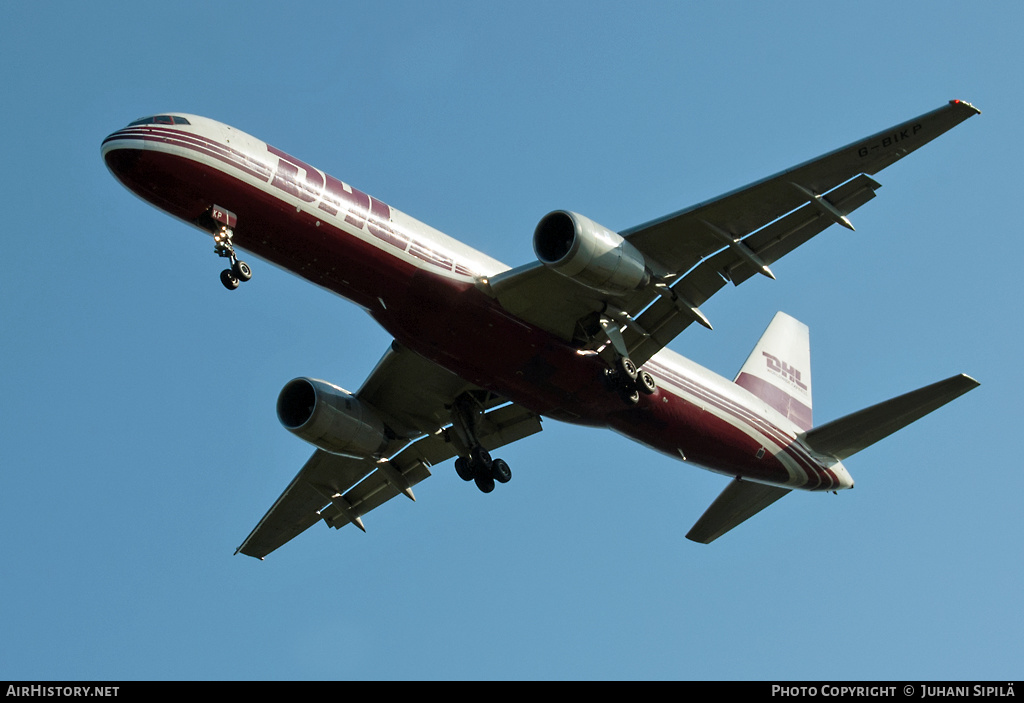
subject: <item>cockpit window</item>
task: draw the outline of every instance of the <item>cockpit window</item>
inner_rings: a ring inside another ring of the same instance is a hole
[[[135,126],[149,124],[178,125],[190,125],[190,122],[185,118],[180,116],[164,115],[157,115],[136,120],[130,123],[129,126]]]

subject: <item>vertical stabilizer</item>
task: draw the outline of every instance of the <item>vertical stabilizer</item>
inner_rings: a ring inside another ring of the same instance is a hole
[[[809,337],[808,327],[785,313],[778,311],[742,367],[734,382],[749,391],[786,416],[803,431],[812,428],[812,406]]]

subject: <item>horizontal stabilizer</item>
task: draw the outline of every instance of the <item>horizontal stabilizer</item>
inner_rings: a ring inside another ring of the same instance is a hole
[[[772,486],[737,479],[732,481],[705,512],[685,537],[691,541],[708,544],[759,512],[790,492],[790,489]]]
[[[816,452],[843,460],[919,419],[979,385],[977,381],[967,375],[961,374],[856,412],[810,430],[800,437],[804,443]]]

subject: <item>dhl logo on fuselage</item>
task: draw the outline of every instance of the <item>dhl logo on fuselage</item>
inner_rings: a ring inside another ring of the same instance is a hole
[[[316,203],[319,210],[336,217],[343,211],[345,222],[360,229],[364,228],[373,236],[434,266],[463,275],[472,275],[470,269],[456,261],[450,256],[435,251],[424,242],[414,239],[407,234],[395,230],[390,224],[392,209],[385,203],[346,184],[339,180],[268,144],[267,150],[278,158],[278,164],[270,185],[307,203]]]
[[[335,217],[344,210],[346,223],[361,229],[365,227],[372,235],[404,250],[408,244],[408,238],[394,232],[388,223],[391,217],[391,209],[387,204],[352,187],[329,175],[324,174],[302,161],[268,144],[268,151],[278,157],[278,164],[271,185],[305,202],[318,204],[319,209]]]

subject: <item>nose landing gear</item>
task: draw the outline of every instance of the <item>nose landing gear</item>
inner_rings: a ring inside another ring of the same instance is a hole
[[[245,262],[238,259],[232,243],[232,239],[237,221],[237,217],[234,213],[215,205],[211,210],[210,214],[215,224],[216,229],[214,233],[214,251],[218,256],[229,259],[230,268],[222,271],[219,277],[222,283],[228,290],[234,290],[243,282],[250,280],[253,272]]]

